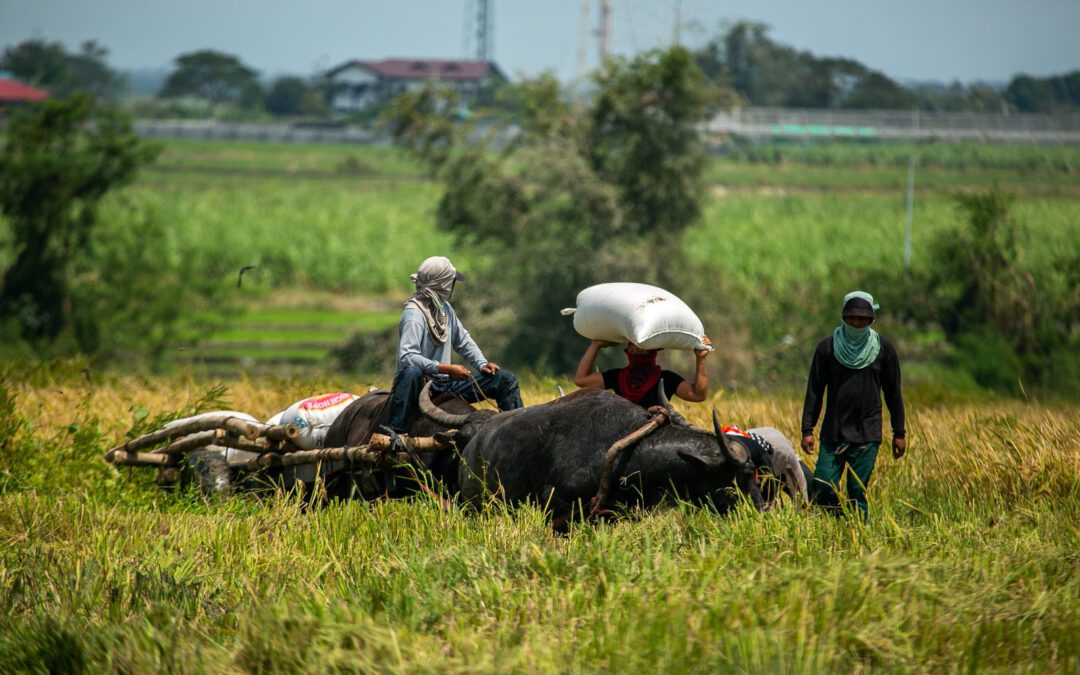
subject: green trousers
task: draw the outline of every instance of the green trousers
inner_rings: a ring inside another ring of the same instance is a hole
[[[879,449],[879,443],[870,443],[862,445],[849,444],[843,452],[837,452],[842,446],[822,442],[814,474],[814,484],[812,488],[812,502],[824,507],[839,510],[840,489],[839,485],[842,477],[847,474],[846,486],[847,500],[855,503],[863,520],[867,519],[868,509],[866,493]]]

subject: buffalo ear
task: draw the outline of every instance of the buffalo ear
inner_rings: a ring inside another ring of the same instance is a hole
[[[698,453],[680,450],[676,452],[680,458],[689,463],[695,465],[704,470],[713,470],[723,465],[722,458]]]
[[[749,450],[743,443],[736,441],[728,441],[724,438],[721,449],[727,459],[735,465],[740,465],[748,463],[751,457]]]

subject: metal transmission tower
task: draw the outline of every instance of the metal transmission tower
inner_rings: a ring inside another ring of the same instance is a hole
[[[597,32],[600,64],[603,64],[604,60],[608,57],[611,51],[612,27],[612,13],[611,0],[600,0],[600,20]]]
[[[494,30],[493,25],[494,4],[493,0],[466,0],[464,35],[463,44],[466,57],[471,57],[480,61],[490,61],[493,57]]]

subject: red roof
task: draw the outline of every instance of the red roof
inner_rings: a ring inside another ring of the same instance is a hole
[[[505,80],[505,78],[494,63],[484,61],[417,59],[387,59],[380,61],[353,60],[331,70],[331,75],[352,65],[358,65],[370,70],[382,78],[401,79],[415,79],[424,80],[428,79],[451,80],[482,80],[490,74]]]
[[[48,92],[32,87],[28,86],[13,80],[4,78],[0,78],[0,102],[12,102],[39,101],[48,97]]]

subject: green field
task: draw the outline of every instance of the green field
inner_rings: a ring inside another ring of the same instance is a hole
[[[261,363],[274,368],[291,360],[324,367],[326,350],[357,330],[377,330],[392,326],[396,305],[410,294],[408,278],[419,260],[434,254],[450,255],[463,270],[493,263],[457,247],[449,236],[432,225],[441,187],[425,177],[419,165],[392,148],[170,141],[156,165],[143,172],[139,182],[108,201],[101,217],[111,226],[120,227],[142,220],[166,225],[169,237],[166,255],[183,258],[194,273],[219,285],[225,318],[195,332],[199,340],[185,345],[177,363],[214,362],[214,373],[227,374],[231,357],[239,373]],[[797,315],[783,308],[813,297],[846,292],[850,271],[899,269],[902,263],[906,158],[913,149],[924,154],[918,171],[913,246],[915,268],[922,264],[936,234],[961,222],[950,193],[984,187],[996,182],[1017,196],[1013,217],[1023,226],[1025,256],[1052,284],[1062,271],[1038,266],[1049,252],[1080,249],[1080,179],[1075,170],[1078,149],[988,145],[924,146],[877,144],[786,145],[777,148],[781,160],[770,164],[767,145],[749,156],[723,155],[711,159],[705,174],[710,184],[703,220],[686,235],[686,255],[714,270],[727,295],[773,321],[794,320]],[[377,298],[379,308],[343,309],[343,302]],[[237,272],[245,265],[258,266],[244,276],[243,290],[234,290]],[[793,331],[800,340],[799,326],[812,333],[821,327],[801,321]]]
[[[101,462],[101,453],[122,438],[140,408],[154,415],[190,405],[206,384],[182,378],[86,377],[57,367],[10,373],[1,390],[0,461],[0,672],[631,672],[1075,672],[1080,666],[1080,420],[1076,407],[980,399],[937,403],[909,390],[909,456],[898,462],[882,453],[870,490],[870,524],[787,507],[761,515],[746,506],[724,518],[688,505],[635,514],[617,523],[578,527],[558,537],[535,508],[442,511],[433,499],[309,507],[296,495],[204,501],[192,493],[161,493],[146,469],[115,470]],[[720,392],[705,404],[681,408],[693,423],[707,426],[710,407],[731,423],[776,425],[790,435],[798,430],[799,395],[736,395]],[[290,380],[254,378],[235,382],[220,405],[265,417],[307,393],[364,386],[344,379]],[[550,399],[550,381],[524,386],[527,405]]]

